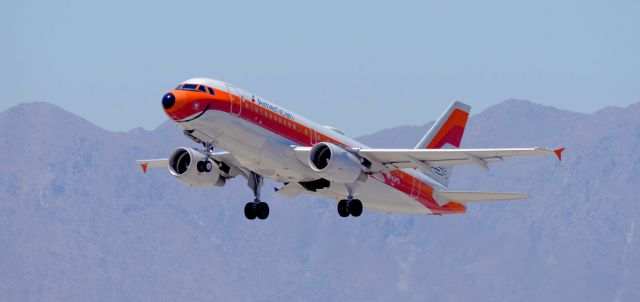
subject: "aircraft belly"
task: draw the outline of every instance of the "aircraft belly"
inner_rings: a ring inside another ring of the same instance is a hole
[[[358,182],[351,186],[354,190],[354,198],[361,200],[365,208],[385,212],[404,213],[431,214],[430,210],[418,202],[410,196],[370,177],[364,182]],[[344,184],[336,183],[331,183],[330,188],[321,189],[316,192],[304,192],[317,196],[321,196],[336,200],[346,199],[348,192]]]
[[[295,145],[295,143],[272,132],[224,112],[216,111],[209,111],[199,119],[192,122],[181,124],[188,129],[197,129],[207,135],[215,138],[215,145],[229,152],[246,168],[256,172],[268,178],[281,182],[313,180],[318,177],[309,167],[299,162],[292,151],[291,145]],[[364,182],[359,182],[356,188],[355,197],[361,200],[365,208],[386,212],[417,213],[430,213],[430,210],[423,206],[408,195],[389,186],[384,183],[370,177]],[[318,190],[314,195],[324,196],[336,200],[346,198],[346,187],[342,184],[332,183],[330,188]]]
[[[415,213],[430,213],[430,210],[406,194],[395,189],[381,182],[370,177],[365,183],[361,184],[357,196],[357,198],[361,200],[365,208],[381,211],[390,212]]]
[[[205,113],[206,119],[190,126],[204,132],[209,135],[217,134],[215,144],[224,150],[229,152],[245,167],[264,176],[281,182],[309,180],[316,177],[308,167],[299,162],[293,153],[291,145],[295,145],[295,143],[261,127],[224,112],[215,111]]]

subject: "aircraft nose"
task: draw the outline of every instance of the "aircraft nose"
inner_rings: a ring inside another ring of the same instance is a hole
[[[162,104],[164,109],[170,109],[175,103],[175,98],[174,94],[170,93],[166,93],[162,99]]]

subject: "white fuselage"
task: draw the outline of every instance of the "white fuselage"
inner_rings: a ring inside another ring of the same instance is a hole
[[[294,183],[317,180],[319,176],[310,167],[306,159],[298,158],[293,151],[294,146],[311,146],[320,141],[333,142],[355,148],[365,148],[366,146],[333,129],[318,124],[261,98],[223,82],[209,79],[194,79],[184,82],[196,85],[206,85],[218,90],[217,98],[223,93],[226,103],[213,103],[216,109],[202,110],[205,102],[198,99],[185,103],[184,108],[168,114],[181,128],[194,131],[230,154],[245,168],[280,183]],[[414,169],[404,169],[393,172],[389,171],[370,175],[364,180],[349,185],[353,190],[353,196],[361,200],[365,208],[389,212],[416,213],[430,214],[432,210],[425,205],[425,200],[434,204],[433,189],[436,185],[430,178]],[[349,192],[345,184],[332,183],[329,188],[320,189],[316,192],[301,190],[302,193],[324,196],[336,200],[345,199]],[[182,91],[173,90],[177,94]]]
[[[243,120],[229,113],[218,111],[209,111],[196,120],[180,125],[186,129],[197,129],[213,139],[215,145],[231,154],[246,168],[272,180],[282,183],[305,181],[313,180],[319,178],[308,166],[300,161],[292,152],[292,147],[299,144],[270,131]],[[428,209],[410,196],[389,186],[382,181],[369,177],[365,182],[357,182],[354,192],[354,196],[360,199],[366,208],[382,211],[413,213],[429,213]],[[336,200],[345,199],[348,193],[346,186],[332,184],[328,189],[321,189],[316,192],[302,191],[308,194],[324,196]]]

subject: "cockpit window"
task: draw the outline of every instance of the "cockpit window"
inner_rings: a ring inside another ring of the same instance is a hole
[[[196,84],[184,84],[182,87],[183,90],[196,90],[197,86]]]
[[[192,84],[181,84],[175,89],[180,90],[195,90],[211,94],[211,95],[215,95],[215,93],[214,89],[204,85]]]

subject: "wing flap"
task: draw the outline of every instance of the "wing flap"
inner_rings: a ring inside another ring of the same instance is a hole
[[[469,202],[499,201],[510,200],[526,199],[529,197],[527,194],[508,192],[465,192],[445,191],[443,192],[438,192],[437,194],[447,199],[464,203]]]

